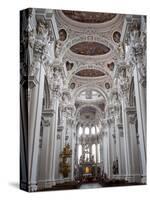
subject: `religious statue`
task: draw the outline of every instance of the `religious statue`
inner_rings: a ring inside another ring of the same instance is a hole
[[[114,162],[113,160],[113,174],[118,174],[119,173],[118,166],[118,160],[117,158]]]
[[[80,164],[84,163],[84,159],[83,155],[81,155],[79,160],[79,164]]]
[[[56,41],[55,54],[55,55],[57,59],[60,54],[62,44],[63,43],[59,40]]]
[[[89,162],[89,158],[87,156],[85,162]]]
[[[95,163],[94,159],[94,155],[92,155],[91,158],[91,162],[94,163]]]
[[[122,60],[123,59],[125,58],[125,46],[123,42],[120,42],[118,46],[118,50],[117,48],[119,56]]]

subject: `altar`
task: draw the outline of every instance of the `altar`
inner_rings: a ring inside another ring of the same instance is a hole
[[[79,172],[79,177],[81,178],[85,178],[87,179],[92,178],[96,176],[96,162],[95,164],[94,159],[84,159],[83,155],[80,159],[79,166],[78,164]]]

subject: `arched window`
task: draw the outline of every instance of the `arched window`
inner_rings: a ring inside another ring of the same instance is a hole
[[[100,145],[99,143],[97,147],[98,153],[98,163],[100,163]]]
[[[83,129],[80,125],[79,130],[79,137],[82,133],[83,135]]]
[[[89,148],[87,148],[86,151],[85,156],[85,160],[87,160],[88,158],[88,161],[90,157],[89,152]]]
[[[95,128],[94,125],[91,129],[91,134],[93,134],[94,136],[95,132]]]
[[[96,126],[96,130],[98,134],[100,130],[98,126]]]
[[[89,133],[89,128],[87,126],[85,129],[85,135],[88,135]]]
[[[96,163],[96,145],[94,143],[92,146],[92,155],[94,156],[94,160]]]
[[[82,145],[79,145],[78,148],[78,161],[79,161],[82,154]]]

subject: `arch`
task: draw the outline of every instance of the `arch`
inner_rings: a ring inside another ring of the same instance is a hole
[[[76,110],[76,112],[75,116],[77,117],[78,114],[81,109],[86,107],[89,106],[87,107],[92,107],[96,109],[98,112],[100,116],[101,117],[102,117],[102,113],[99,107],[93,104],[85,104],[81,106]]]
[[[98,155],[97,160],[98,158],[97,162],[100,163],[101,158],[100,160],[101,155],[100,150],[101,146],[100,148],[100,144],[101,143],[97,144],[97,151]]]
[[[96,131],[97,133],[100,132],[100,128],[96,125],[95,129],[96,127]]]
[[[85,127],[85,135],[89,135],[90,131],[89,132],[89,127]]]
[[[108,99],[108,96],[107,95],[102,88],[102,87],[94,85],[84,84],[86,85],[76,88],[73,92],[73,96],[76,98],[80,93],[88,88],[89,89],[94,90],[100,93],[100,95],[101,93],[107,103]]]
[[[79,128],[78,134],[80,137],[83,133],[83,127],[81,125]]]
[[[85,64],[83,65],[83,64],[79,66],[81,67],[77,67],[72,73],[71,76],[75,75],[76,73],[82,70],[87,69],[94,69],[100,71],[101,71],[107,75],[109,75],[108,71],[106,70],[108,69],[106,69],[102,66],[99,64],[98,66],[95,64]]]
[[[93,125],[91,128],[91,134],[94,135],[96,134],[95,127]]]

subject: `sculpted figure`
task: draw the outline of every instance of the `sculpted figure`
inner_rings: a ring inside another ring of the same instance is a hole
[[[62,43],[60,40],[57,40],[56,45],[55,53],[56,59],[60,54]]]
[[[121,59],[122,57],[122,59],[125,58],[125,46],[123,42],[120,42],[118,46],[118,53]]]

